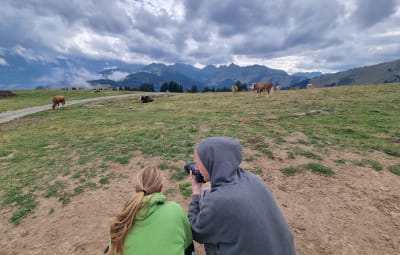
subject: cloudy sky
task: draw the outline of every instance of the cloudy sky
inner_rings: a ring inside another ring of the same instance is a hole
[[[218,66],[233,63],[241,66],[259,64],[272,68],[282,69],[290,73],[301,71],[312,71],[333,72],[400,59],[400,0],[264,0],[146,0],[67,0],[2,0],[0,11],[0,65],[8,65],[3,53],[12,52],[31,60],[50,61],[56,57],[75,58],[80,57],[109,60],[120,60],[130,63],[149,64],[153,62],[168,64],[180,62],[201,67],[211,64]]]

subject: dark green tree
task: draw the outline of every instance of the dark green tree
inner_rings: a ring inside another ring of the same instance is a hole
[[[216,92],[226,92],[231,91],[231,88],[224,87],[222,88],[218,88],[217,87]]]
[[[236,81],[235,85],[237,86],[239,91],[247,91],[247,85],[246,83],[242,83],[238,80],[239,81]]]
[[[161,85],[160,90],[160,92],[164,92],[168,91],[171,92],[175,92],[182,93],[183,91],[183,86],[174,81],[169,81],[171,82],[165,82]]]
[[[205,86],[202,91],[203,92],[210,92],[210,88],[207,86]]]
[[[154,85],[151,83],[142,83],[138,88],[139,91],[152,92],[156,91],[154,89]]]
[[[168,84],[169,83],[165,82],[161,85],[160,90],[160,92],[166,92],[168,89]]]
[[[198,89],[197,85],[193,84],[195,85],[192,85],[190,89],[187,90],[187,92],[192,93],[198,93]]]

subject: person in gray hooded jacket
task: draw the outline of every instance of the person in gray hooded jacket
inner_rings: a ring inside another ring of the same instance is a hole
[[[292,234],[271,192],[263,181],[257,176],[239,167],[242,160],[242,148],[239,142],[231,138],[225,137],[210,137],[203,140],[195,146],[194,157],[196,169],[200,171],[206,181],[210,181],[210,192],[200,201],[200,196],[203,184],[196,182],[195,177],[191,176],[193,194],[189,207],[189,219],[192,229],[193,239],[199,243],[211,244],[217,247],[216,255],[257,255],[261,254],[292,255],[296,253]]]

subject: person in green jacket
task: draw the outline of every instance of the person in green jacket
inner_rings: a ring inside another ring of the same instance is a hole
[[[107,255],[157,255],[161,254],[166,255],[181,255],[185,254],[185,250],[193,244],[191,229],[188,219],[184,210],[180,205],[173,201],[166,201],[165,195],[161,193],[162,187],[162,179],[161,172],[155,168],[149,168],[144,169],[138,173],[135,188],[136,192],[130,200],[125,205],[121,213],[117,214],[115,219],[110,228],[110,243]]]

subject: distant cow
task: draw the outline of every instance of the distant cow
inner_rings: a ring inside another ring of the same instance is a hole
[[[234,96],[236,93],[237,91],[238,93],[238,86],[236,85],[232,85],[231,89]]]
[[[152,97],[150,96],[141,96],[141,98],[140,98],[142,103],[146,103],[153,102],[154,101]]]
[[[308,84],[307,85],[307,89],[312,88],[314,86],[310,83]]]
[[[53,102],[52,109],[54,110],[55,108],[60,106],[61,103],[63,107],[64,105],[65,107],[65,97],[61,95],[57,95],[59,96],[54,96],[53,98]]]
[[[272,95],[272,94],[274,87],[273,83],[269,82],[259,82],[254,84],[254,88],[256,92],[256,96],[261,96],[263,91],[266,95],[267,96]]]

